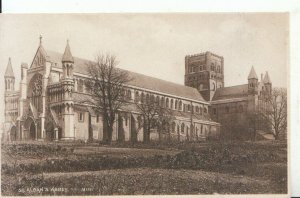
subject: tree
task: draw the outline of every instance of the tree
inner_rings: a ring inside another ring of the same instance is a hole
[[[261,121],[261,115],[259,111],[253,111],[252,113],[252,111],[247,113],[247,117],[249,122],[249,126],[250,126],[252,127],[248,129],[250,133],[250,138],[252,141],[256,141],[257,136],[257,132],[258,126]]]
[[[100,53],[96,58],[96,62],[88,62],[88,73],[92,80],[91,82],[87,84],[87,88],[92,92],[92,96],[93,100],[92,102],[94,107],[96,111],[102,113],[103,117],[104,128],[103,133],[103,141],[106,143],[110,143],[112,139],[113,126],[115,121],[116,115],[120,110],[127,102],[125,91],[125,85],[131,80],[127,72],[116,68],[118,63],[115,56],[108,54],[104,55]]]
[[[271,94],[265,98],[266,107],[260,110],[260,114],[263,119],[263,121],[267,123],[272,129],[273,135],[276,140],[278,140],[280,135],[285,132],[286,132],[287,126],[287,94],[286,89],[282,88],[274,88]]]
[[[163,104],[159,104],[159,103],[158,99],[157,101],[154,100],[154,96],[149,97],[149,95],[147,95],[146,100],[143,95],[142,95],[140,100],[136,100],[135,103],[138,109],[141,114],[142,120],[141,119],[142,122],[140,126],[143,127],[143,140],[145,143],[150,142],[150,135],[151,129],[158,128],[158,132],[160,136],[162,134],[161,133],[165,126],[170,123],[171,117],[171,110],[168,109],[163,107]]]
[[[162,137],[162,133],[164,132],[168,133],[169,138],[170,138],[171,124],[175,119],[174,114],[173,116],[172,110],[167,108],[163,108],[161,107],[158,112],[157,118],[155,123],[157,128],[158,128],[159,137],[159,141],[161,141]]]

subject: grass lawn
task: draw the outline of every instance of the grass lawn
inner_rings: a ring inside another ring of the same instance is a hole
[[[225,194],[242,194],[287,193],[287,147],[286,143],[271,141],[253,143],[249,142],[243,143],[220,143],[188,144],[176,147],[146,148],[140,145],[133,148],[121,148],[117,146],[102,146],[79,144],[26,144],[22,143],[11,145],[2,144],[2,158],[1,187],[2,195],[126,195],[157,194],[210,194],[214,193]]]

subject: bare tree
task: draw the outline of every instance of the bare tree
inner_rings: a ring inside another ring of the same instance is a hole
[[[141,114],[142,120],[141,119],[142,122],[140,126],[143,127],[143,140],[145,143],[150,142],[150,133],[152,129],[157,128],[158,128],[158,133],[160,134],[164,127],[168,124],[169,124],[169,117],[171,117],[171,110],[164,108],[162,104],[160,106],[159,101],[154,101],[154,97],[146,97],[146,100],[142,95],[140,100],[136,100],[135,103],[138,109]]]
[[[273,135],[276,140],[278,140],[280,134],[286,132],[287,126],[287,94],[286,89],[282,88],[274,88],[269,96],[265,98],[266,106],[266,107],[260,110],[260,114],[263,119],[263,121],[267,123],[272,129]]]
[[[247,131],[250,132],[250,137],[252,141],[256,141],[257,135],[257,131],[259,123],[260,121],[261,123],[261,116],[259,112],[260,111],[252,111],[247,113],[247,119],[248,117],[249,126],[252,127],[247,129],[251,131]]]
[[[159,141],[161,141],[163,132],[168,133],[169,138],[170,138],[171,124],[175,119],[175,118],[171,109],[165,108],[160,108],[158,112],[157,118],[155,123],[157,128],[158,128],[159,137]]]
[[[116,115],[122,107],[123,105],[127,103],[127,100],[125,92],[125,85],[131,80],[127,72],[116,68],[118,63],[115,56],[108,54],[104,55],[100,53],[96,58],[96,62],[88,62],[88,73],[92,79],[91,83],[87,84],[88,88],[92,93],[93,100],[92,102],[96,111],[101,113],[103,116],[104,129],[103,132],[103,142],[110,143],[112,139],[113,126],[115,121]]]

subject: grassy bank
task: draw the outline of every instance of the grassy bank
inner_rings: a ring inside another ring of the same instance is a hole
[[[126,194],[197,194],[226,193],[287,193],[287,157],[286,144],[281,142],[263,142],[257,143],[245,142],[243,143],[221,143],[187,144],[174,147],[161,146],[161,149],[151,149],[151,145],[137,145],[133,148],[120,148],[120,144],[109,147],[76,144],[60,145],[30,144],[2,145],[2,183],[2,195],[37,195],[41,194],[52,195],[76,195],[89,194],[93,195]],[[54,189],[47,192],[47,188]],[[179,184],[177,186],[171,183]]]

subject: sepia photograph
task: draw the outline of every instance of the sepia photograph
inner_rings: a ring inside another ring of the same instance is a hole
[[[106,195],[177,195],[288,194],[288,150],[289,144],[288,113],[289,33],[289,12],[225,13],[157,13],[63,14],[0,14],[0,59],[1,77],[0,84],[1,196],[71,196]]]

